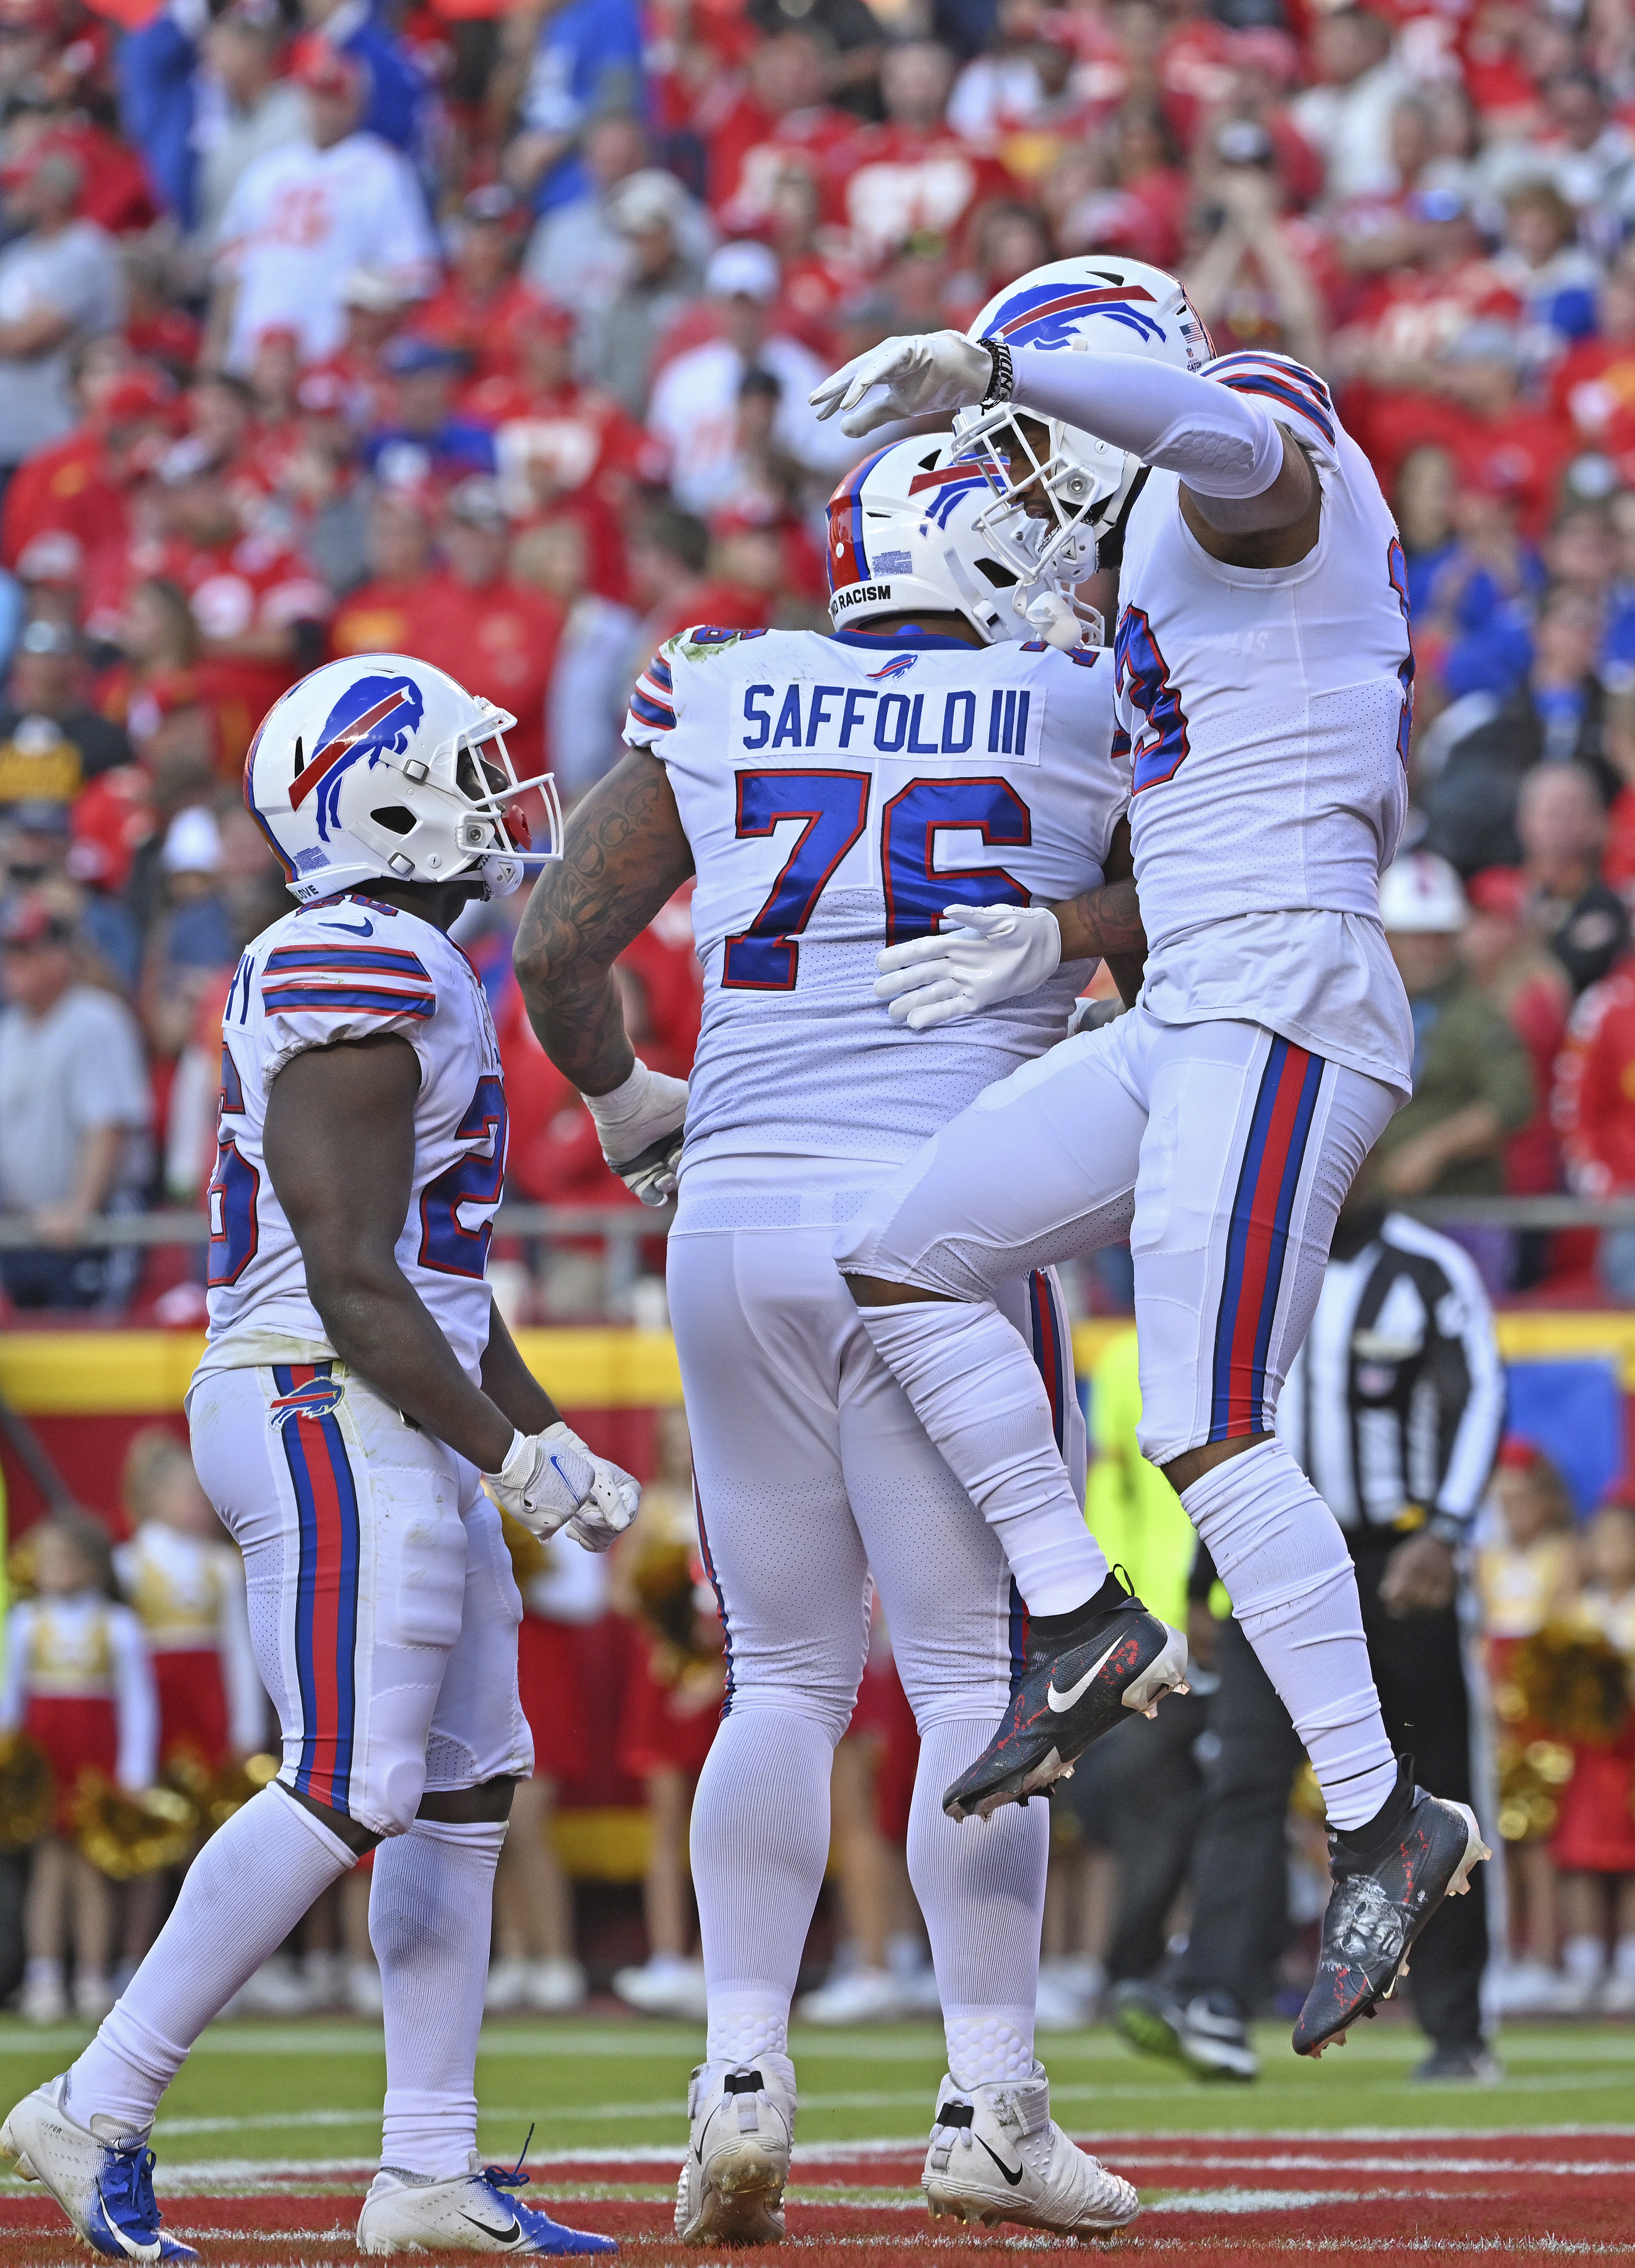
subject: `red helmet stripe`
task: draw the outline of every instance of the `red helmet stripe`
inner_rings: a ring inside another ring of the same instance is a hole
[[[335,762],[361,739],[399,707],[406,704],[409,696],[400,688],[396,688],[315,753],[292,783],[290,798],[291,810],[298,808]]]

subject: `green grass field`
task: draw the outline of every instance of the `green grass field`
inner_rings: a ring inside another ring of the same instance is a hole
[[[1496,2087],[1420,2087],[1410,2079],[1424,2044],[1410,2024],[1389,2019],[1361,2030],[1315,2066],[1294,2059],[1282,2026],[1261,2029],[1264,2077],[1254,2087],[1203,2086],[1167,2065],[1137,2057],[1107,2029],[1042,2037],[1057,2116],[1075,2133],[1243,2133],[1353,2129],[1479,2131],[1635,2124],[1635,2028],[1513,2028],[1499,2045],[1507,2076]],[[218,2161],[364,2163],[375,2154],[384,2068],[379,2028],[339,2020],[306,2024],[229,2023],[208,2031],[166,2098],[154,2137],[162,2168]],[[486,2027],[479,2067],[482,2148],[493,2158],[514,2157],[534,2121],[534,2155],[681,2148],[687,2073],[702,2051],[702,2035],[689,2027],[610,2018],[492,2023]],[[943,2063],[939,2029],[923,2024],[850,2033],[798,2029],[792,2048],[801,2083],[801,2143],[923,2139]],[[46,2031],[0,2021],[0,2095],[8,2102],[70,2062],[87,2035],[67,2026]]]

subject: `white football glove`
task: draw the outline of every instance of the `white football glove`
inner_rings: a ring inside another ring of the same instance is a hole
[[[563,1528],[591,1551],[605,1551],[635,1518],[640,1498],[639,1484],[622,1468],[593,1455],[583,1440],[562,1421],[534,1435],[517,1432],[502,1468],[483,1476],[496,1502],[536,1535],[545,1539]]]
[[[583,1097],[597,1127],[605,1160],[645,1206],[659,1207],[676,1193],[689,1090],[687,1081],[654,1071],[637,1057],[631,1075],[619,1086],[605,1094]]]
[[[821,420],[841,412],[842,431],[858,439],[881,424],[923,414],[948,411],[981,403],[991,384],[993,364],[987,347],[972,342],[962,332],[948,329],[926,335],[893,337],[848,363],[813,391],[808,398]]]
[[[892,1020],[922,1031],[1036,989],[1054,973],[1061,959],[1061,934],[1057,917],[1048,907],[953,905],[944,909],[942,933],[885,948],[876,957],[880,976],[873,988],[876,998],[888,1002]]]

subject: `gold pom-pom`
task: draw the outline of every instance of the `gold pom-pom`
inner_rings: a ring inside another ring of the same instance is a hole
[[[12,1733],[0,1735],[0,1848],[16,1850],[31,1845],[50,1828],[55,1803],[50,1764],[42,1749],[24,1733]]]
[[[71,1805],[77,1847],[100,1872],[115,1881],[125,1881],[180,1863],[189,1854],[200,1824],[198,1808],[177,1789],[158,1785],[134,1797],[112,1786],[99,1772],[84,1772]]]
[[[1619,1652],[1602,1635],[1561,1625],[1550,1625],[1525,1641],[1514,1655],[1511,1675],[1523,1698],[1527,1718],[1562,1741],[1610,1745],[1621,1736],[1631,1711],[1626,1666]]]

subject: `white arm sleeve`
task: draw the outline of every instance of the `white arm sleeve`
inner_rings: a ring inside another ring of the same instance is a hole
[[[33,1622],[33,1609],[26,1602],[12,1609],[6,1618],[4,1678],[0,1684],[0,1732],[11,1733],[20,1729],[26,1709],[25,1679]]]
[[[132,1793],[151,1787],[157,1774],[158,1718],[156,1687],[148,1646],[137,1616],[128,1609],[114,1609],[110,1615],[118,1735],[117,1778],[122,1788]]]
[[[267,1735],[268,1700],[254,1655],[248,1622],[245,1581],[241,1562],[236,1551],[225,1555],[222,1606],[217,1632],[222,1671],[228,1708],[230,1744],[240,1755],[254,1754],[264,1747]]]
[[[1174,471],[1198,494],[1246,499],[1262,494],[1277,478],[1283,462],[1284,436],[1263,403],[1222,384],[1134,355],[1021,349],[1013,353],[1013,404],[1086,431],[1161,469]]]

